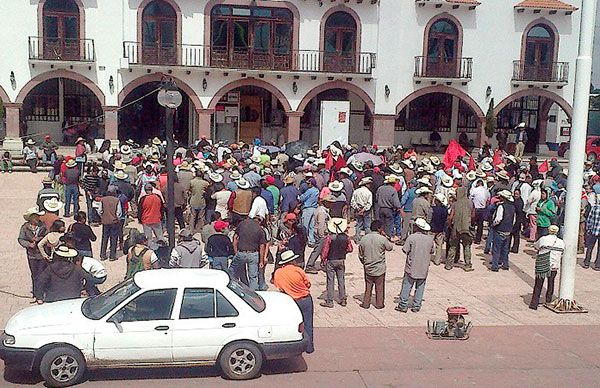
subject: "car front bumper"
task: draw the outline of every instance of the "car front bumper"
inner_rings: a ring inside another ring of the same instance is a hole
[[[36,350],[27,348],[8,347],[1,343],[0,344],[0,357],[4,362],[6,367],[8,367],[20,370],[25,370],[32,371],[34,362],[36,355]]]
[[[302,339],[297,341],[274,342],[268,343],[263,343],[262,346],[263,351],[267,360],[282,359],[290,358],[301,355],[304,351],[305,352],[308,344],[308,340],[305,333]]]

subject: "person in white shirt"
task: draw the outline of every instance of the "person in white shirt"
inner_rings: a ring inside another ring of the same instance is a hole
[[[82,268],[91,275],[94,283],[93,287],[97,294],[89,296],[94,296],[100,294],[100,292],[96,285],[102,284],[106,281],[107,277],[107,272],[105,268],[101,263],[101,262],[91,257],[84,256],[81,263]]]
[[[260,196],[261,189],[258,187],[254,187],[252,190],[255,198],[254,198],[248,217],[251,218],[259,217],[262,219],[266,219],[269,214],[269,210],[268,209],[267,204],[264,198]]]
[[[532,189],[531,185],[527,182],[527,177],[525,173],[522,173],[518,175],[518,180],[515,181],[512,186],[511,191],[514,193],[515,190],[519,189],[521,194],[521,197],[524,203],[526,203],[530,194],[532,190]]]
[[[529,242],[536,242],[537,224],[537,213],[536,208],[538,203],[541,198],[541,185],[543,184],[543,180],[536,180],[532,182],[533,189],[529,195],[526,202],[524,199],[524,211],[527,216],[529,220]]]
[[[483,180],[479,179],[475,181],[474,187],[471,190],[470,195],[470,199],[473,204],[475,211],[475,215],[474,222],[476,226],[476,232],[475,236],[474,243],[477,244],[481,243],[483,232],[484,221],[486,213],[486,208],[488,204],[490,199],[490,195],[489,190],[484,186]]]
[[[357,243],[361,235],[363,231],[365,235],[371,232],[370,227],[372,218],[373,194],[369,187],[372,181],[372,177],[363,177],[359,183],[359,188],[354,191],[351,200],[350,204],[356,218],[355,234],[354,238]]]

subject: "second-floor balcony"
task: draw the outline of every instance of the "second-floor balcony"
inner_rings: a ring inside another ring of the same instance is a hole
[[[163,66],[173,66],[241,70],[257,70],[300,73],[336,73],[370,75],[375,65],[375,53],[349,53],[328,52],[313,50],[263,50],[244,48],[234,48],[221,46],[181,45],[160,46],[153,44],[144,44],[137,42],[124,42],[123,54],[130,65]]]
[[[29,37],[29,61],[47,61],[70,62],[80,62],[89,63],[95,61],[95,48],[93,39],[74,39],[58,37],[32,37]]]
[[[414,78],[417,83],[424,81],[439,82],[460,82],[464,84],[468,82],[472,79],[472,66],[473,62],[472,58],[446,58],[422,56],[415,56],[415,63]]]
[[[513,64],[513,72],[512,81],[516,84],[531,84],[554,85],[558,87],[562,87],[568,83],[569,71],[569,62],[553,62],[541,63],[535,62],[531,63],[526,61],[516,60]]]

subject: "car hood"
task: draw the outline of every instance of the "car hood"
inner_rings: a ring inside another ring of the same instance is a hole
[[[56,302],[33,306],[20,311],[13,316],[8,322],[6,326],[5,331],[12,334],[22,330],[55,326],[71,325],[85,318],[81,311],[81,306],[85,299],[84,298],[75,299]]]
[[[266,306],[265,310],[260,314],[264,316],[269,316],[269,321],[277,324],[298,323],[302,322],[302,316],[298,306],[291,297],[284,293],[272,291],[263,291],[258,293],[265,301]]]

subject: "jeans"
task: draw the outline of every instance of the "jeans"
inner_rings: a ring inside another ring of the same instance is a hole
[[[471,251],[472,237],[470,232],[464,232],[450,238],[449,243],[449,248],[448,255],[446,261],[445,268],[451,268],[453,267],[459,245],[462,245],[465,265],[466,269],[472,267],[471,256]]]
[[[337,277],[339,296],[340,301],[347,298],[345,288],[345,260],[328,260],[326,266],[326,287],[327,291],[326,302],[333,302],[334,286],[334,281]]]
[[[490,227],[488,231],[488,233],[485,246],[484,253],[489,253],[491,252],[493,248],[494,236],[495,234],[494,230]]]
[[[247,272],[248,278],[248,286],[255,291],[259,289],[258,272],[259,274],[259,252],[243,252],[239,251],[234,257],[230,266],[230,268],[235,278],[241,280],[245,277],[245,273]],[[247,271],[245,270],[247,265]]]
[[[421,308],[422,301],[425,289],[426,279],[415,279],[411,277],[406,272],[404,275],[400,296],[399,307],[402,309],[408,309],[408,300],[412,289],[414,284],[415,291],[412,309],[417,310]]]
[[[210,268],[213,269],[225,271],[227,273],[231,276],[232,274],[229,268],[228,261],[228,257],[214,257],[210,259],[212,260]]]
[[[476,226],[476,231],[474,243],[478,244],[481,242],[483,233],[484,225],[484,221],[486,209],[485,208],[483,209],[475,209],[475,213],[474,226]]]
[[[155,250],[158,248],[157,241],[164,241],[164,235],[161,222],[154,224],[143,224],[143,231],[149,242],[149,249]],[[154,236],[156,238],[153,238],[153,234]]]
[[[585,254],[584,264],[589,265],[591,261],[592,253],[597,241],[600,239],[600,236],[590,235],[592,234],[587,234],[585,240],[586,249]],[[596,267],[600,267],[600,249],[598,249],[596,253],[596,257],[594,265]]]
[[[494,236],[492,256],[492,269],[497,270],[500,263],[504,269],[508,269],[509,267],[508,254],[509,256],[509,245],[510,239],[509,234],[495,231]]]
[[[79,255],[83,257],[88,257],[93,258],[93,253],[90,249],[90,251],[84,250],[78,250]]]
[[[536,277],[531,301],[530,303],[530,307],[536,309],[539,303],[539,300],[544,282],[544,278],[540,278]],[[557,270],[552,270],[548,278],[546,298],[545,299],[546,303],[551,303],[554,291],[555,278],[557,274]]]
[[[371,222],[372,217],[370,209],[369,211],[368,211],[361,215],[355,215],[356,217],[355,234],[355,239],[359,238],[363,231],[365,235],[366,234],[370,233]]]
[[[385,273],[381,275],[377,276],[372,276],[365,273],[365,292],[363,296],[363,306],[368,308],[371,303],[373,285],[375,288],[375,302],[374,304],[375,308],[380,309],[384,308],[385,292]]]
[[[394,236],[401,236],[402,230],[402,218],[399,212],[394,212],[393,221],[393,232],[392,232]],[[369,229],[369,231],[367,233],[371,231]]]
[[[325,240],[324,236],[323,238],[317,238],[315,247],[311,253],[308,259],[305,269],[311,268],[315,268],[316,261],[321,254]]]
[[[42,160],[44,165],[54,165],[54,164],[56,160],[56,154],[57,153],[53,152],[49,155],[45,153],[47,152],[43,152],[42,155]]]
[[[394,234],[393,228],[394,226],[393,220],[394,216],[394,211],[390,208],[380,208],[379,211],[379,220],[382,222],[383,226],[385,232],[388,237],[392,237]]]
[[[40,291],[43,292],[43,290],[39,290],[38,282],[37,280],[40,274],[45,270],[48,265],[47,261],[43,259],[28,259],[28,262],[31,274],[32,288],[32,292],[34,296],[40,295]]]
[[[316,208],[303,208],[302,211],[301,222],[302,220],[302,225],[305,229],[307,233],[308,241],[308,245],[315,245],[315,238],[314,234],[315,230],[315,219],[314,215]]]
[[[313,301],[311,295],[306,296],[306,297],[296,300],[296,304],[297,304],[301,312],[303,318],[304,328],[305,333],[308,340],[306,351],[308,353],[314,352],[313,320],[313,314],[314,310]]]
[[[100,222],[100,218],[98,214],[97,213],[96,209],[94,209],[92,205],[93,199],[91,196],[86,194],[85,196],[86,198],[87,213],[88,219],[90,223],[98,223]]]
[[[107,258],[106,252],[109,239],[110,239],[110,260],[116,260],[117,242],[118,236],[120,228],[119,222],[114,224],[110,224],[102,225],[102,235],[100,252],[100,256],[103,260]]]
[[[79,210],[79,188],[77,184],[73,185],[65,185],[65,208],[64,213],[67,218],[71,214],[76,214]],[[73,202],[73,213],[70,213],[70,206]]]

